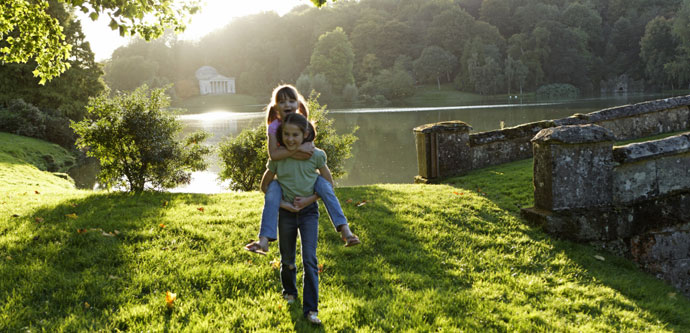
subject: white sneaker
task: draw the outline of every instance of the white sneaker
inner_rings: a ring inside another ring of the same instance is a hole
[[[283,297],[287,302],[287,304],[292,304],[294,303],[296,299],[294,295],[283,295]]]
[[[318,313],[313,311],[310,311],[307,315],[307,317],[306,317],[309,322],[315,325],[321,325],[321,320],[317,317]]]

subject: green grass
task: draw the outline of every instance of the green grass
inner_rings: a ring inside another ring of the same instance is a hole
[[[45,141],[27,137],[13,135],[5,132],[0,132],[0,142],[4,145],[0,150],[0,154],[4,154],[8,155],[5,159],[14,159],[18,161],[24,161],[35,166],[41,170],[47,171],[51,163],[57,172],[65,172],[76,163],[76,159],[74,155],[58,145],[45,142]]]
[[[263,199],[258,192],[211,195],[155,193],[137,195],[74,190],[70,184],[4,152],[8,144],[0,140],[0,318],[0,331],[331,331],[360,332],[405,331],[552,331],[577,332],[626,331],[686,331],[690,329],[690,301],[661,281],[640,271],[632,262],[584,245],[554,239],[519,218],[518,207],[531,205],[531,160],[527,160],[471,172],[444,185],[374,185],[336,189],[353,228],[364,244],[345,249],[324,213],[320,219],[319,262],[324,265],[320,278],[320,316],[325,326],[314,329],[302,318],[299,305],[288,306],[280,297],[279,273],[270,264],[279,259],[276,243],[264,258],[241,249],[256,234]],[[165,307],[165,291],[178,293],[172,310]]]
[[[238,112],[258,111],[261,109],[261,105],[265,105],[268,100],[259,102],[256,97],[248,95],[236,94],[227,94],[223,95],[214,95],[196,96],[183,100],[173,102],[171,107],[185,109],[187,113],[197,113],[210,112],[216,110],[230,110]]]

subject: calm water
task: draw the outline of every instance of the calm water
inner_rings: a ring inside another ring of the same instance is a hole
[[[353,157],[345,163],[348,174],[345,178],[337,180],[338,186],[349,186],[379,183],[412,183],[417,171],[416,153],[412,129],[423,124],[452,120],[461,120],[472,126],[474,132],[486,131],[500,128],[502,120],[506,128],[524,123],[565,117],[577,113],[587,113],[609,107],[666,97],[658,95],[629,95],[624,96],[563,102],[537,103],[521,103],[515,100],[498,101],[485,105],[461,105],[452,107],[398,108],[331,110],[328,115],[335,120],[334,125],[339,133],[349,132],[356,126],[360,129],[355,133],[359,138],[353,148]],[[227,136],[234,136],[244,129],[260,124],[265,117],[258,105],[255,112],[233,112],[233,110],[221,110],[200,114],[183,115],[179,117],[184,126],[184,132],[187,133],[202,129],[213,134],[207,144],[215,145]],[[172,190],[176,192],[190,192],[209,193],[228,192],[227,187],[217,181],[217,175],[221,168],[215,155],[207,171],[193,174],[192,184]]]

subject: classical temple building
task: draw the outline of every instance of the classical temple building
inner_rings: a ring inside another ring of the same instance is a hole
[[[201,95],[216,94],[232,94],[236,93],[235,84],[235,78],[233,77],[229,78],[222,75],[217,72],[216,69],[210,66],[202,66],[194,73],[199,82],[200,93]]]

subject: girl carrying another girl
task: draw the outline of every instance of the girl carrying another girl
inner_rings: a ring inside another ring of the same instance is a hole
[[[309,159],[305,160],[290,158],[279,160],[269,160],[261,182],[261,189],[268,194],[268,188],[277,174],[279,186],[282,190],[282,196],[286,204],[281,206],[279,213],[279,244],[281,259],[281,268],[280,272],[283,298],[290,303],[294,302],[297,296],[295,259],[296,253],[296,242],[298,231],[301,241],[301,253],[304,272],[303,277],[303,312],[308,321],[317,325],[321,323],[318,317],[318,263],[316,255],[318,236],[318,198],[314,191],[315,184],[320,175],[330,179],[330,171],[326,164],[326,155],[321,149],[315,149]],[[292,112],[283,117],[283,123],[277,128],[277,136],[282,147],[291,152],[297,151],[307,137],[315,135],[306,118],[300,114]],[[292,204],[297,197],[301,198],[299,208]]]
[[[280,85],[273,90],[271,101],[267,106],[267,118],[266,116],[269,161],[281,161],[286,159],[303,160],[309,160],[316,150],[313,141],[315,137],[315,132],[311,123],[307,122],[308,126],[304,139],[296,148],[291,150],[278,142],[283,139],[276,135],[278,128],[287,115],[297,113],[308,119],[308,110],[304,99],[293,85]],[[266,188],[261,187],[265,194],[265,201],[263,210],[259,235],[259,241],[251,241],[244,249],[264,255],[268,250],[269,242],[277,239],[277,223],[280,207],[290,211],[299,211],[307,206],[306,196],[298,196],[290,197],[290,201],[283,200],[285,194],[278,181],[271,179]],[[339,202],[333,191],[333,181],[329,170],[326,174],[318,175],[312,185],[315,193],[322,199],[331,220],[336,230],[340,232],[346,247],[360,244],[359,238],[351,232]]]

